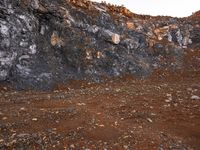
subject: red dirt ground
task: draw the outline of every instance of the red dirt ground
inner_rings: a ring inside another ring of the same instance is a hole
[[[55,90],[50,92],[16,91],[10,90],[2,86],[0,90],[0,149],[48,149],[95,150],[99,149],[106,150],[132,150],[134,149],[139,150],[160,149],[182,150],[193,149],[198,150],[200,146],[200,78],[199,63],[191,60],[198,55],[195,53],[188,56],[186,63],[189,64],[184,68],[191,68],[186,71],[169,72],[167,71],[157,71],[146,79],[136,79],[132,77],[126,77],[109,80],[103,83],[98,84],[80,81],[72,81],[64,86],[60,86]]]

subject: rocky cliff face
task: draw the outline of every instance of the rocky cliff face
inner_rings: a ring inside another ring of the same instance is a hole
[[[104,77],[120,76],[126,74],[131,74],[138,77],[148,76],[154,69],[184,69],[183,58],[188,48],[199,49],[200,43],[200,18],[195,16],[186,18],[156,17],[137,15],[132,13],[123,7],[118,7],[101,3],[101,4],[84,0],[2,0],[0,2],[0,81],[9,83],[17,88],[24,89],[32,88],[41,89],[47,89],[52,87],[57,83],[64,82],[70,79],[86,79],[98,81]]]

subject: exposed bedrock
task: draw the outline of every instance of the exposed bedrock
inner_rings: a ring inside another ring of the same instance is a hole
[[[137,77],[147,77],[154,69],[165,68],[182,69],[183,56],[186,49],[193,47],[199,47],[200,39],[200,21],[198,17],[180,18],[141,16],[132,13],[123,7],[117,7],[101,3],[96,3],[84,0],[14,0],[2,0],[0,3],[0,81],[9,83],[13,86],[19,89],[47,89],[52,88],[55,84],[65,82],[70,79],[84,79],[98,81],[105,77],[119,76],[126,74],[131,74]]]

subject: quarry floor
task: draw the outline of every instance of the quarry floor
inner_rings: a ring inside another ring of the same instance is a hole
[[[200,149],[200,143],[200,71],[176,72],[163,72],[157,71],[147,79],[135,79],[131,77],[124,77],[106,81],[107,82],[97,84],[88,82],[78,81],[71,81],[65,85],[59,86],[53,91],[49,92],[17,91],[9,90],[5,87],[1,87],[0,92],[0,149],[43,149],[96,150],[107,150],[111,149],[116,150],[136,149],[141,150],[157,149],[161,150],[166,149],[180,150],[187,149]]]

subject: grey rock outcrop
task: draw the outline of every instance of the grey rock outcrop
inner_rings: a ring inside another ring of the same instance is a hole
[[[169,67],[173,64],[179,64],[172,67],[178,66],[180,69],[184,48],[200,44],[200,34],[199,19],[182,19],[167,17],[160,17],[142,16],[131,13],[123,7],[116,7],[102,3],[96,3],[88,1],[74,0],[36,0],[32,1],[28,0],[5,0],[0,2],[0,81],[9,83],[15,87],[21,89],[47,89],[52,88],[55,84],[64,82],[70,79],[86,79],[98,81],[103,77],[117,76],[125,74],[132,74],[139,77],[147,76],[156,68],[161,67]],[[161,57],[175,57],[174,63],[165,61],[164,66],[161,62]]]

